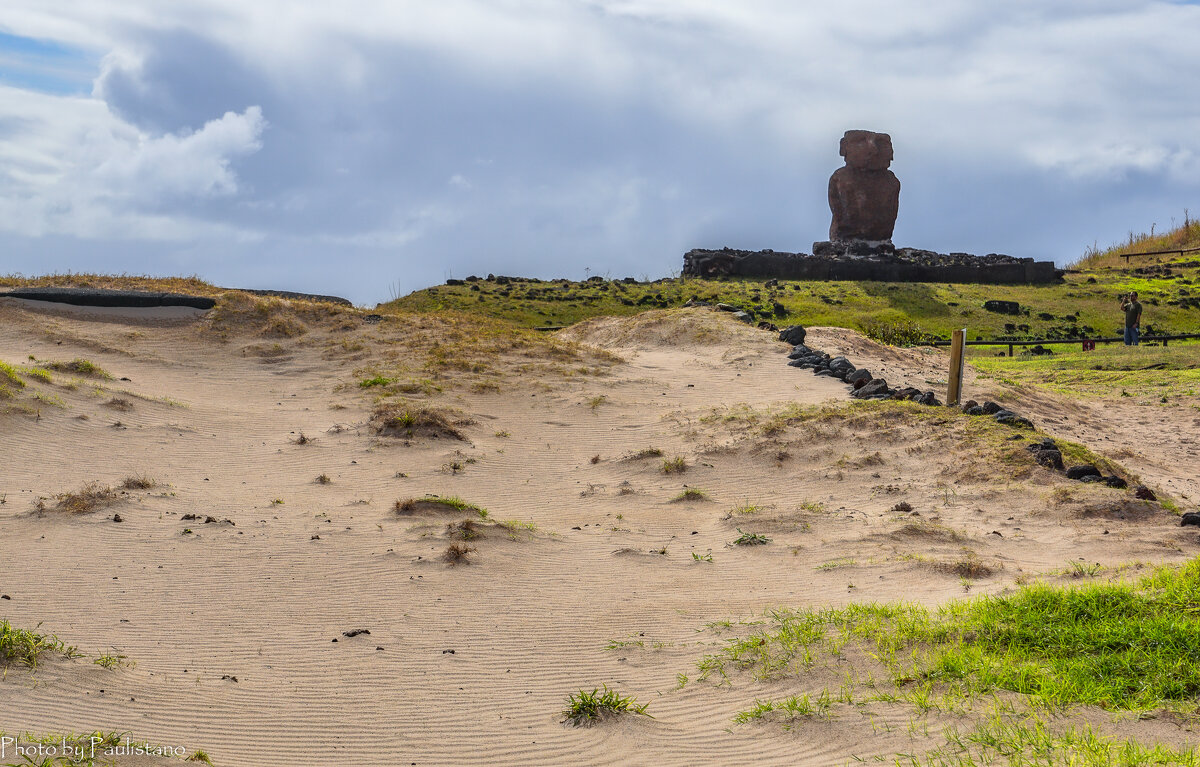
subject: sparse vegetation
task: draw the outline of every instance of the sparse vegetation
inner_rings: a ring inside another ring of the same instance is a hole
[[[403,515],[409,515],[427,511],[444,513],[449,512],[473,512],[481,519],[486,519],[489,511],[455,496],[427,496],[422,498],[410,498],[396,501],[393,508],[396,513]]]
[[[43,363],[43,367],[51,370],[100,379],[110,380],[114,377],[108,372],[91,361],[79,358],[67,362],[55,361]]]
[[[1200,667],[1192,662],[1195,632],[1200,631],[1200,619],[1191,608],[1200,585],[1200,558],[1179,568],[1163,567],[1133,583],[1056,587],[1040,584],[1027,585],[1008,595],[979,597],[951,603],[935,610],[917,605],[853,605],[843,608],[771,612],[766,625],[700,662],[705,677],[734,668],[750,670],[763,679],[796,673],[812,665],[814,652],[854,641],[881,660],[897,684],[950,683],[978,695],[1006,689],[1051,706],[1092,705],[1114,710],[1146,710],[1171,701],[1190,701],[1200,690]]]
[[[326,485],[331,483],[332,481],[328,474],[322,473],[316,477],[315,481],[319,484]]]
[[[308,445],[316,442],[316,438],[308,437],[302,430],[294,440],[293,439],[294,444],[301,445]]]
[[[685,472],[688,466],[684,458],[679,456],[670,459],[664,460],[660,470],[665,474],[681,473]]]
[[[111,487],[95,482],[91,482],[77,491],[62,493],[56,496],[57,503],[55,509],[72,513],[84,513],[108,506],[116,501],[119,493]]]
[[[664,454],[661,449],[654,447],[647,447],[628,456],[628,460],[641,460],[651,458],[658,458],[663,456]]]
[[[123,666],[131,665],[127,657],[115,650],[103,653],[93,660],[93,664],[101,666],[102,668],[111,669],[117,668]]]
[[[566,707],[562,713],[565,721],[577,727],[590,726],[610,718],[626,714],[647,715],[648,704],[638,704],[633,696],[623,696],[605,685],[589,692],[584,690],[569,695]]]
[[[121,482],[120,487],[126,490],[144,490],[153,488],[157,486],[157,482],[155,479],[143,474],[129,475]]]
[[[476,552],[476,548],[472,546],[468,546],[458,543],[452,543],[446,549],[443,555],[444,560],[451,565],[465,564],[469,563],[469,555]]]
[[[747,546],[764,545],[770,542],[771,539],[762,534],[745,532],[738,528],[737,531],[739,535],[732,543],[739,546]]]
[[[476,524],[473,520],[468,518],[460,521],[447,524],[447,536],[453,539],[465,541],[474,540],[481,537],[481,532]]]
[[[70,656],[76,655],[75,648],[67,646],[56,637],[40,634],[33,631],[15,628],[6,620],[0,620],[0,668],[5,668],[14,663],[36,668],[40,659],[47,654]]]
[[[370,420],[379,433],[387,436],[464,439],[460,428],[474,423],[470,418],[447,411],[435,408],[404,403],[387,403],[376,408]]]
[[[672,499],[672,502],[683,502],[702,501],[709,500],[708,494],[704,491],[696,488],[687,488]]]

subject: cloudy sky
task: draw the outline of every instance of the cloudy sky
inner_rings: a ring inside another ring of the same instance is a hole
[[[896,243],[944,251],[1003,252],[1066,263],[1097,241],[1102,246],[1200,210],[1200,5],[1162,0],[1009,0],[1003,3],[961,0],[340,0],[4,0],[0,8],[0,272],[86,271],[197,275],[221,285],[336,293],[366,304],[467,274],[668,276],[692,246],[806,251],[829,230],[826,186],[844,129],[891,132],[902,191]]]

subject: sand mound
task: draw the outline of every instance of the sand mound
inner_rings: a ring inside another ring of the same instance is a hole
[[[640,349],[730,346],[771,347],[781,352],[787,349],[777,341],[776,334],[762,331],[733,319],[729,313],[701,308],[650,311],[627,317],[603,317],[586,320],[559,332],[560,337],[609,349]]]
[[[787,367],[777,337],[704,309],[584,322],[556,337],[459,315],[393,315],[371,323],[351,309],[254,298],[218,299],[217,320],[161,327],[40,314],[0,305],[0,360],[10,363],[0,484],[0,560],[19,563],[0,574],[0,620],[59,636],[83,655],[0,674],[0,731],[46,734],[102,730],[208,753],[217,765],[430,764],[837,764],[918,751],[928,744],[902,704],[875,700],[872,728],[852,705],[821,721],[795,720],[793,730],[734,722],[739,713],[808,681],[760,679],[734,671],[726,684],[698,681],[701,658],[768,609],[906,600],[935,605],[964,596],[963,577],[977,593],[993,594],[1082,558],[1113,567],[1132,560],[1177,562],[1197,545],[1168,513],[1137,517],[1122,491],[1072,483],[1042,468],[1002,424],[908,403],[850,403],[844,383]],[[812,330],[814,346],[848,353],[857,365],[935,374],[940,353],[888,350],[846,331]],[[39,498],[125,476],[157,479],[109,513],[32,513]],[[654,719],[620,716],[591,731],[562,724],[569,695],[605,686],[648,705]],[[401,412],[426,409],[439,439],[385,440],[374,431],[371,413],[393,406],[403,438],[426,427]],[[84,368],[35,370],[36,360],[86,360],[111,377],[83,376]],[[1118,503],[1104,520],[1080,518],[1082,504]],[[136,664],[95,665],[101,653]],[[692,488],[707,502],[674,502]],[[842,674],[812,682],[838,689]]]

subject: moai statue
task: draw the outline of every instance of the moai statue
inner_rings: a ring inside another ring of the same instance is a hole
[[[840,144],[840,154],[845,158],[846,166],[835,171],[830,180],[828,194],[832,217],[830,232],[831,243],[816,243],[813,250],[837,251],[862,255],[893,252],[891,242],[898,211],[900,182],[888,168],[893,158],[891,139],[888,134],[861,130],[850,130],[845,133]]]

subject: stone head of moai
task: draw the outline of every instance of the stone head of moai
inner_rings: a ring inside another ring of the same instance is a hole
[[[893,159],[893,150],[890,135],[885,133],[878,133],[862,130],[850,130],[845,133],[840,143],[839,154],[844,157],[847,166],[861,170],[886,170]]]
[[[829,185],[829,200],[832,216],[830,239],[834,241],[890,241],[897,217],[900,182],[888,168],[893,158],[891,138],[888,134],[861,130],[850,130],[845,133],[840,144],[840,154],[845,158],[846,166],[834,172]]]

